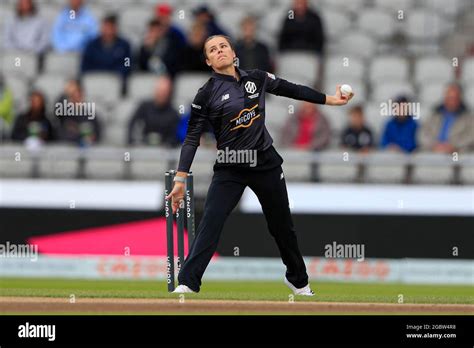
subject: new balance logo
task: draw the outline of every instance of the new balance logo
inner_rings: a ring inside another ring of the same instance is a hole
[[[284,177],[284,175],[283,171],[280,175],[280,179],[281,181]]]
[[[192,107],[197,109],[201,109],[201,106],[196,104],[192,103]]]
[[[229,94],[226,94],[222,96],[221,101],[224,101],[229,99]]]

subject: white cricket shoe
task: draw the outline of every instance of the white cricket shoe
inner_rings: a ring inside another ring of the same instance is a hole
[[[173,292],[174,293],[180,293],[178,294],[185,293],[195,293],[195,291],[194,291],[187,286],[185,285],[178,285]]]
[[[304,287],[299,289],[289,282],[285,276],[284,278],[284,283],[292,290],[295,295],[308,296],[314,296],[315,294],[311,289],[309,285],[309,284]]]

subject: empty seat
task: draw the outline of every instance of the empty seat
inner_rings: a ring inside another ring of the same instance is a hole
[[[341,0],[319,0],[319,4],[321,5],[316,8],[322,9],[326,9],[328,8],[340,11],[349,11],[353,13],[360,13],[364,7],[367,1],[363,0],[353,0],[349,1]]]
[[[299,52],[294,51],[282,53],[278,56],[277,67],[277,75],[280,77],[295,83],[307,85],[314,85],[318,79],[319,75],[319,59],[317,55],[306,52]]]
[[[388,102],[389,98],[393,100],[399,96],[402,95],[413,98],[415,93],[413,86],[408,82],[398,81],[400,82],[389,82],[391,83],[383,82],[379,83],[373,86],[372,95],[372,100],[376,102]]]
[[[405,13],[406,22],[403,28],[405,33],[411,41],[427,43],[425,42],[437,40],[446,32],[447,26],[445,22],[446,19],[442,17],[437,13],[431,10],[423,9],[413,9],[409,13]]]
[[[474,83],[472,84],[467,86],[467,88],[465,88],[464,95],[465,98],[464,99],[468,106],[471,110],[474,110],[474,98],[472,98],[472,97],[474,94]],[[471,97],[469,97],[470,95]]]
[[[364,106],[364,113],[367,126],[372,130],[374,137],[374,143],[378,146],[381,136],[383,133],[386,123],[390,120],[390,116],[382,115],[380,104],[379,102],[367,102]]]
[[[34,88],[40,90],[46,97],[49,105],[53,105],[57,100],[63,92],[67,79],[60,75],[48,75],[44,74],[39,76],[34,83]]]
[[[111,118],[108,122],[112,125],[119,125],[123,127],[127,126],[138,106],[141,101],[131,98],[126,99],[122,100],[115,105],[113,110],[111,113]]]
[[[406,175],[405,155],[396,153],[384,152],[376,152],[371,154],[368,158],[365,170],[365,181],[372,183],[391,183],[396,184],[404,182]]]
[[[433,10],[440,14],[440,15],[445,16],[454,17],[461,13],[461,11],[467,7],[467,2],[463,0],[450,1],[438,0],[430,0],[425,3],[426,8]],[[472,7],[472,1],[471,4]],[[472,0],[467,0],[470,1]]]
[[[383,0],[374,0],[374,5],[379,8],[382,8],[394,11],[399,11],[401,10],[406,11],[411,9],[415,3],[413,0],[393,0],[389,1]]]
[[[357,178],[358,170],[358,166],[348,161],[342,161],[342,159],[340,164],[331,164],[323,163],[319,165],[318,169],[319,179],[323,182],[354,182]]]
[[[21,75],[5,75],[6,86],[11,89],[13,96],[14,101],[17,108],[17,111],[23,109],[28,103],[28,96],[29,90],[28,81]]]
[[[351,26],[351,21],[349,15],[343,11],[324,8],[320,14],[322,17],[324,28],[330,38],[336,39],[340,38],[342,33],[346,33]]]
[[[286,7],[288,8],[283,9],[276,7],[272,7],[268,9],[262,14],[262,18],[260,22],[261,28],[265,35],[263,36],[270,36],[276,38],[279,34],[282,28],[284,22],[288,14],[287,10],[289,10],[290,6]]]
[[[173,104],[177,109],[181,104],[186,106],[191,104],[199,89],[207,82],[210,77],[210,74],[204,73],[184,73],[177,76],[175,80],[174,95],[173,100]]]
[[[442,103],[444,98],[444,92],[447,84],[440,83],[434,84],[423,84],[420,88],[419,99],[422,104],[427,108],[432,109],[433,107]]]
[[[461,182],[466,185],[474,185],[474,154],[463,154],[462,156],[463,162],[460,174]]]
[[[474,57],[468,57],[463,60],[461,74],[461,79],[464,84],[468,84],[470,82],[472,83],[474,80]]]
[[[373,38],[364,33],[360,32],[349,32],[341,37],[336,47],[337,53],[350,56],[355,55],[361,58],[366,59],[373,57],[375,53],[376,48],[376,44]]]
[[[357,24],[359,29],[375,37],[380,40],[385,40],[393,36],[396,30],[395,16],[389,13],[385,10],[375,8],[373,9],[369,9],[362,11],[358,17]]]
[[[280,137],[282,129],[289,117],[295,117],[295,115],[298,111],[300,103],[295,100],[286,99],[282,98],[267,98],[265,106],[265,122],[268,126],[274,130],[279,130],[277,134],[271,134],[278,138]],[[295,112],[292,114],[288,113],[291,111]]]
[[[340,135],[343,130],[348,124],[348,112],[352,106],[348,105],[347,106],[335,107],[321,107],[320,110],[326,117],[330,125],[332,137],[336,144],[340,144]]]
[[[115,74],[109,73],[88,73],[83,76],[83,85],[85,94],[87,99],[91,102],[95,102],[104,103],[110,105],[114,103],[120,99],[122,84],[121,78]]]
[[[240,24],[242,20],[247,14],[247,9],[244,7],[226,7],[219,11],[217,16],[219,23],[228,34],[232,37],[239,37],[241,31],[240,28]]]
[[[154,14],[153,8],[152,6],[146,7],[134,6],[123,11],[120,17],[120,28],[123,33],[127,33],[133,35],[142,35],[145,31],[147,24]]]
[[[130,98],[138,100],[151,98],[153,97],[157,82],[157,76],[152,74],[142,73],[138,73],[131,76],[128,83],[129,88],[128,89],[128,95]]]
[[[11,74],[20,75],[26,78],[33,78],[37,74],[38,70],[38,60],[35,54],[26,53],[22,52],[15,52],[9,51],[5,53],[1,59],[1,70],[5,74]]]
[[[413,182],[417,184],[444,184],[442,185],[450,184],[453,178],[453,165],[454,163],[451,155],[447,155],[428,153],[418,153],[413,155],[413,161],[414,166],[413,171]]]
[[[416,83],[420,85],[430,83],[436,83],[440,84],[443,83],[447,83],[454,79],[454,68],[450,59],[436,56],[432,57],[427,57],[418,59],[415,64],[415,79]]]
[[[380,56],[374,58],[371,63],[369,73],[370,79],[372,83],[384,82],[389,81],[404,81],[408,79],[409,75],[409,67],[408,63],[405,59],[401,57],[391,56]]]
[[[352,56],[336,55],[332,55],[326,60],[325,65],[325,76],[326,80],[335,80],[340,79],[341,81],[346,78],[352,78],[360,80],[364,79],[365,66],[362,60],[357,57]]]
[[[80,57],[78,53],[52,53],[47,54],[45,60],[43,69],[43,73],[48,74],[60,74],[64,76],[69,78],[73,78],[77,75],[79,71]]]

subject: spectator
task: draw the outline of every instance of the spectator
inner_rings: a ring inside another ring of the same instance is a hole
[[[416,135],[418,127],[418,123],[414,120],[412,115],[409,114],[407,105],[408,101],[408,97],[402,96],[395,100],[399,107],[399,113],[396,115],[392,115],[392,117],[386,124],[381,141],[381,148],[397,152],[404,152],[409,153],[413,151],[417,148]]]
[[[351,108],[349,112],[349,124],[342,133],[341,140],[341,145],[347,148],[363,152],[368,152],[372,148],[374,144],[372,132],[365,124],[363,108],[359,105],[358,105]]]
[[[84,52],[82,60],[81,69],[83,73],[94,71],[107,72],[117,72],[123,79],[123,91],[125,94],[126,84],[126,79],[130,72],[131,60],[131,51],[130,44],[124,39],[118,36],[117,19],[116,15],[108,15],[102,20],[101,33],[99,36],[88,43]]]
[[[322,21],[318,13],[309,8],[308,5],[307,0],[294,0],[293,5],[294,17],[287,16],[279,37],[279,48],[281,51],[290,50],[304,50],[314,52],[320,55],[324,52],[325,38],[324,30]]]
[[[69,142],[73,142],[81,146],[86,146],[100,141],[101,133],[101,129],[98,119],[97,112],[92,115],[86,113],[87,105],[84,99],[84,94],[81,84],[76,80],[71,80],[66,84],[64,94],[61,96],[56,104],[56,115],[59,120],[59,139]],[[68,103],[68,110],[73,110],[73,113],[59,114],[57,111],[58,105]]]
[[[177,111],[170,105],[170,99],[172,88],[172,83],[170,77],[161,76],[156,83],[154,98],[150,100],[143,101],[138,107],[129,123],[128,132],[128,144],[164,145],[173,146],[178,144],[177,135],[177,130],[180,119]]]
[[[464,151],[468,150],[474,146],[474,117],[468,111],[462,100],[462,94],[461,87],[456,84],[449,84],[446,89],[444,99],[444,103],[437,108],[435,113],[424,124],[421,133],[421,141],[424,149],[440,153],[451,153],[455,151]]]
[[[179,60],[181,56],[181,52],[184,47],[181,42],[177,34],[172,31],[159,19],[154,19],[149,22],[147,32],[139,52],[138,61],[140,70],[145,71],[151,71],[160,74],[168,74],[174,77],[178,70],[179,66]]]
[[[33,0],[17,0],[16,7],[16,13],[14,17],[8,19],[5,24],[4,37],[4,48],[8,50],[16,50],[34,53],[42,53],[46,50],[50,43],[50,36],[48,23],[41,17],[37,13],[37,9]]]
[[[99,28],[96,20],[92,13],[84,4],[84,0],[69,0],[69,6],[65,7],[59,15],[54,23],[52,35],[52,41],[54,49],[59,53],[70,52],[81,52],[89,41],[98,35]]]
[[[172,14],[173,10],[169,4],[166,3],[162,4],[157,4],[155,14],[157,20],[164,24],[165,28],[167,28],[167,33],[169,30],[169,37],[173,39],[171,40],[175,40],[182,48],[186,44],[186,40],[185,36],[181,30],[177,27],[172,24]]]
[[[14,116],[13,111],[14,101],[12,92],[10,88],[6,84],[3,76],[0,72],[0,119],[4,121],[8,126],[12,123]]]
[[[210,70],[209,66],[205,63],[205,59],[203,51],[204,43],[208,35],[206,29],[206,27],[198,23],[194,23],[191,29],[189,36],[188,45],[184,49],[182,57],[182,66],[181,70],[187,71],[202,72],[209,72]]]
[[[225,31],[218,25],[214,15],[210,9],[205,5],[201,5],[193,11],[194,16],[195,18],[195,22],[204,25],[206,29],[209,36],[216,35],[227,35]]]
[[[38,91],[33,91],[30,96],[30,107],[26,112],[17,116],[14,123],[11,136],[12,140],[17,141],[29,141],[32,139],[37,139],[41,142],[48,142],[54,140],[55,136],[55,131],[51,123],[46,114],[46,108],[45,97]]]
[[[250,16],[243,19],[241,24],[242,38],[237,42],[235,51],[237,55],[239,63],[239,67],[244,70],[257,69],[269,72],[273,72],[274,70],[271,63],[269,51],[267,47],[256,39],[256,34],[257,22],[255,17]]]
[[[307,150],[313,150],[317,151],[326,148],[330,142],[331,133],[329,123],[324,115],[319,110],[316,105],[308,102],[303,102],[301,107],[298,111],[295,118],[290,118],[284,128],[282,140],[283,145],[295,148]]]

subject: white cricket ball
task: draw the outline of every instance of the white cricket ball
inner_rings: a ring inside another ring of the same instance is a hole
[[[348,96],[353,93],[351,86],[347,84],[343,84],[340,88],[341,94],[344,96]]]

